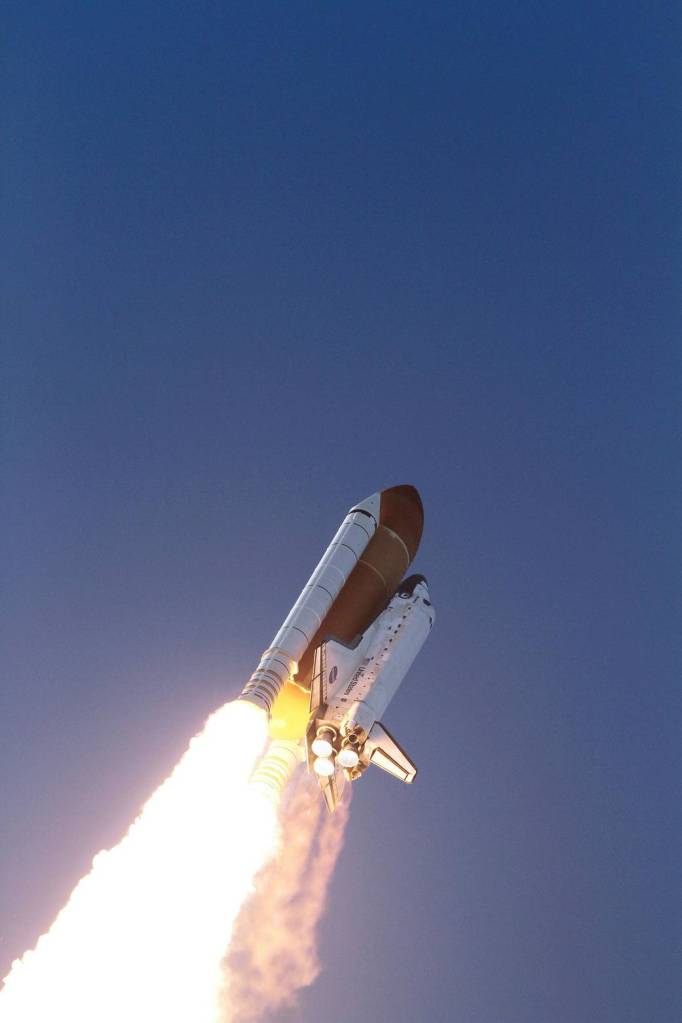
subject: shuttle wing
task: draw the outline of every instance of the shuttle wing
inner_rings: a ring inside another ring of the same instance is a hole
[[[416,777],[417,769],[411,760],[380,722],[376,722],[373,726],[366,741],[364,751],[370,762],[385,771],[407,784],[411,784]]]

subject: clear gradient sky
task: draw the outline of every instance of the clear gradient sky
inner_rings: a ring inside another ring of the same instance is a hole
[[[324,973],[291,1019],[306,1023],[678,1023],[682,1016],[680,580],[681,447],[680,5],[591,3],[16,3],[3,8],[3,116],[2,567],[3,633],[0,685],[0,973],[46,928],[97,850],[116,841],[212,709],[238,693],[350,504],[382,487],[410,481],[423,493],[427,524],[415,569],[427,574],[438,616],[437,625],[386,720],[421,767],[411,790],[376,772],[360,783],[321,938]]]

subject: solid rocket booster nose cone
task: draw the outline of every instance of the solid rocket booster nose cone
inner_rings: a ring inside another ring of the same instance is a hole
[[[335,771],[334,765],[329,757],[318,757],[313,764],[313,768],[316,774],[321,777],[329,777],[333,775]]]
[[[317,737],[313,742],[311,747],[312,751],[317,757],[328,758],[330,757],[333,751],[332,744],[326,739]]]
[[[336,762],[341,768],[350,769],[356,767],[359,761],[359,757],[356,751],[351,749],[346,748],[341,750],[337,756]]]

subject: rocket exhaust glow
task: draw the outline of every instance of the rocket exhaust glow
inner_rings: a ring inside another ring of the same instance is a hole
[[[303,752],[299,743],[285,740],[276,740],[271,742],[266,753],[258,764],[250,782],[251,787],[268,799],[274,806],[278,805],[282,793],[296,768],[302,761]]]
[[[277,817],[274,801],[248,782],[267,737],[266,714],[253,705],[236,700],[212,714],[170,776],[150,798],[124,838],[117,846],[94,857],[92,871],[80,881],[48,932],[11,969],[0,992],[0,1017],[4,1023],[36,1023],[41,1020],[67,1020],[71,1023],[147,1023],[162,1019],[166,1023],[215,1023],[224,976],[221,965],[238,912],[252,888],[254,876],[273,854],[277,838]]]

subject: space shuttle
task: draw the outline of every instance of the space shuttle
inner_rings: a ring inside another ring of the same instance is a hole
[[[410,785],[418,774],[416,766],[384,725],[383,716],[430,632],[435,615],[425,577],[418,574],[406,575],[421,541],[424,516],[420,495],[412,485],[400,485],[378,492],[350,509],[311,577],[239,697],[264,709],[270,718],[271,754],[263,770],[283,777],[296,761],[304,761],[317,779],[330,813],[337,807],[345,783],[357,780],[372,764]]]

